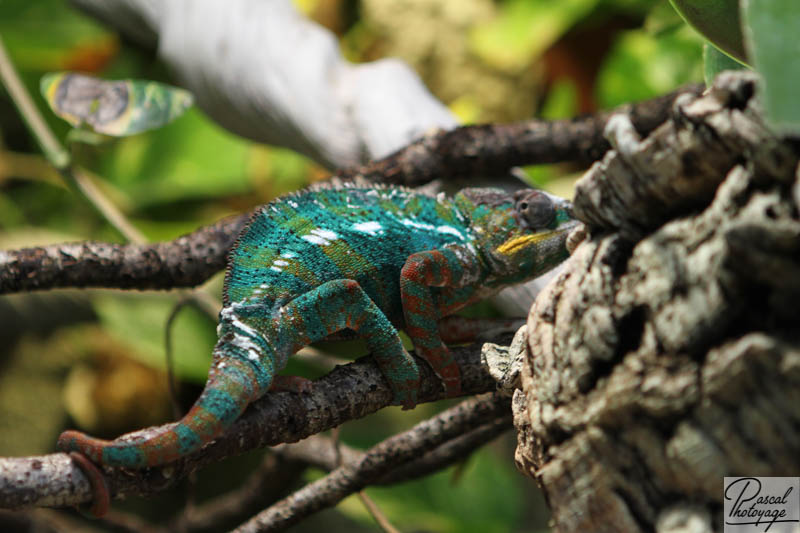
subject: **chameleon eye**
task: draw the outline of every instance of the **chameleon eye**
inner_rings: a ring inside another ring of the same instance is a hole
[[[523,219],[527,222],[528,226],[535,229],[548,227],[552,222],[556,215],[555,207],[551,199],[547,196],[538,191],[525,191],[522,195],[518,196],[516,204],[516,209]]]

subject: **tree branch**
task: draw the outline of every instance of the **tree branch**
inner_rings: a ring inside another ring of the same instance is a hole
[[[437,179],[460,178],[501,175],[513,167],[523,165],[571,162],[588,165],[601,158],[611,146],[603,133],[610,116],[621,113],[627,115],[640,135],[647,135],[666,120],[675,101],[683,95],[699,95],[704,87],[700,85],[689,85],[666,95],[650,100],[622,106],[614,110],[571,119],[550,121],[532,120],[512,124],[463,126],[447,131],[437,131],[382,159],[357,168],[343,170],[336,174],[341,179],[363,178],[375,182],[415,186]]]
[[[394,436],[373,447],[355,465],[346,465],[336,469],[327,476],[308,485],[259,514],[235,530],[239,533],[281,531],[317,511],[334,505],[350,494],[360,490],[389,473],[393,469],[407,463],[426,451],[437,447],[468,429],[477,427],[506,414],[509,408],[509,399],[494,394],[483,398],[471,398],[455,407],[451,408],[403,433]]]
[[[274,501],[297,480],[299,476],[309,465],[330,472],[340,467],[339,458],[344,465],[355,466],[363,460],[366,453],[340,443],[338,453],[333,439],[319,435],[313,435],[297,443],[279,445],[272,448],[273,454],[266,456],[260,468],[255,472],[237,489],[195,508],[190,508],[182,518],[176,522],[175,529],[189,533],[199,533],[229,528],[257,512],[269,503]],[[389,485],[422,477],[447,467],[467,457],[477,449],[513,427],[510,412],[474,429],[466,428],[464,432],[429,450],[420,450],[420,456],[398,467],[391,469],[386,475],[374,481],[372,485]]]
[[[122,469],[103,469],[113,498],[126,494],[147,495],[165,489],[203,465],[254,449],[286,442],[293,442],[374,412],[392,404],[392,392],[377,366],[370,359],[362,360],[337,368],[316,382],[311,393],[299,395],[287,392],[271,393],[254,403],[227,433],[202,449],[180,460],[162,467],[137,471],[135,476]],[[25,507],[77,505],[91,500],[91,488],[81,470],[63,452],[45,456],[16,458],[0,458],[0,508],[12,509]],[[455,347],[451,350],[462,371],[464,395],[473,395],[494,390],[494,381],[480,364],[480,345]],[[437,400],[443,397],[440,380],[421,359],[417,359],[422,376],[419,403]],[[132,433],[121,438],[134,439],[155,430],[151,428]]]
[[[249,213],[225,219],[168,242],[149,244],[123,244],[91,242],[53,245],[12,251],[0,251],[0,294],[63,287],[101,287],[151,289],[166,289],[198,285],[225,267],[226,255],[249,218]]]
[[[389,485],[420,478],[447,467],[466,458],[477,449],[513,427],[510,414],[472,429],[430,450],[404,465],[393,470],[373,483],[375,485]],[[331,471],[339,467],[334,447],[331,439],[319,435],[315,435],[296,443],[279,445],[273,448],[273,452],[289,459],[299,461],[324,470]],[[339,443],[342,465],[354,465],[363,459],[363,452]]]
[[[145,245],[102,243],[94,242],[67,244],[0,252],[0,294],[60,287],[89,287],[159,289],[193,286],[199,284],[224,267],[228,251],[251,215],[244,214],[215,223],[169,242]],[[377,182],[418,185],[426,180],[437,178],[444,179],[504,173],[515,165],[562,161],[588,162],[600,157],[610,146],[602,133],[611,114],[606,112],[570,121],[530,121],[512,125],[467,126],[427,137],[384,159],[352,170],[344,170],[334,175],[333,180],[365,179]],[[644,135],[668,118],[672,104],[680,95],[699,93],[699,86],[691,86],[662,97],[620,108],[616,112],[628,114],[636,131]]]

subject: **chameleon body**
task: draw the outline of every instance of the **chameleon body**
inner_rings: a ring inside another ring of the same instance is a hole
[[[265,394],[290,355],[307,345],[350,329],[363,338],[392,389],[395,402],[409,408],[415,405],[419,379],[418,368],[401,343],[397,330],[405,329],[418,352],[440,376],[449,397],[461,394],[460,370],[439,335],[439,320],[505,287],[538,276],[561,262],[567,255],[565,240],[575,225],[568,202],[539,191],[526,190],[511,194],[495,189],[466,189],[451,199],[443,195],[429,196],[400,188],[345,187],[309,190],[280,198],[257,211],[230,253],[224,288],[224,300],[208,383],[196,403],[181,421],[141,440],[104,441],[70,430],[58,438],[61,450],[80,452],[99,465],[141,468],[166,463],[188,454],[221,434],[253,401]]]

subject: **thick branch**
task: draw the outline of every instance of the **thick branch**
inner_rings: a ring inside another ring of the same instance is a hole
[[[730,169],[745,159],[758,171],[773,174],[796,158],[790,145],[775,137],[768,127],[754,116],[755,77],[739,78],[737,83],[724,83],[730,77],[723,77],[704,99],[683,94],[676,102],[673,118],[649,138],[642,138],[634,124],[624,115],[617,115],[609,122],[606,132],[615,150],[606,154],[602,161],[594,165],[577,184],[574,204],[576,215],[591,226],[612,229],[634,242],[672,218],[706,206]]]
[[[268,394],[251,406],[226,434],[199,451],[167,466],[139,471],[135,476],[121,469],[106,469],[105,473],[112,496],[118,497],[124,494],[151,494],[173,485],[190,472],[206,464],[250,450],[286,442],[293,442],[374,412],[391,404],[392,392],[377,366],[368,359],[338,367],[315,383],[311,393],[301,395],[285,392]],[[88,481],[66,454],[56,453],[49,456],[0,459],[0,508],[74,505],[91,501],[91,493]],[[480,365],[479,345],[451,349],[462,371],[464,395],[472,395],[494,390],[494,381]],[[418,360],[422,376],[419,400],[424,402],[442,399],[441,381],[424,362]],[[153,428],[129,434],[126,438],[135,438],[148,433]]]
[[[376,182],[416,186],[436,179],[502,175],[514,166],[566,162],[589,164],[601,158],[611,146],[604,136],[604,130],[610,117],[617,113],[627,114],[640,135],[647,135],[666,120],[676,99],[682,95],[698,95],[704,87],[697,85],[690,85],[658,98],[624,106],[610,112],[603,112],[567,120],[546,121],[532,120],[512,124],[464,126],[447,131],[439,131],[425,137],[389,156],[359,168],[343,170],[336,175],[344,180],[359,177]]]
[[[494,394],[488,397],[470,399],[455,407],[451,408],[403,433],[394,436],[373,447],[355,465],[346,465],[336,469],[327,476],[305,487],[261,513],[237,529],[238,533],[280,531],[298,522],[314,512],[334,505],[350,494],[360,490],[389,473],[393,469],[407,463],[426,451],[436,447],[468,429],[474,428],[504,415],[509,410],[509,399]]]

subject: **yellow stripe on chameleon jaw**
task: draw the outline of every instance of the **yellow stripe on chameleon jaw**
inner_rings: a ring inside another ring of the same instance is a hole
[[[533,244],[536,244],[552,237],[555,232],[540,232],[540,233],[524,235],[511,239],[500,245],[497,249],[498,252],[505,255],[511,255],[518,252],[521,249]]]

